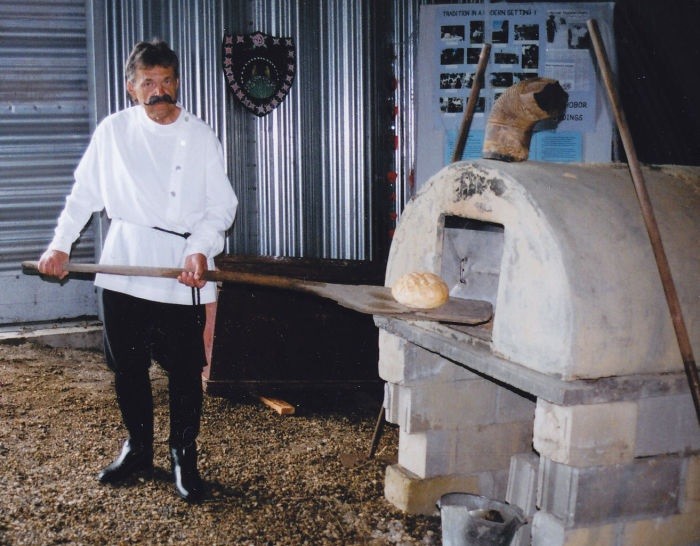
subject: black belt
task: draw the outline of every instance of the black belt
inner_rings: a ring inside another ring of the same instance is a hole
[[[181,233],[174,231],[154,226],[153,225],[153,229],[166,233],[184,238],[185,239],[189,238],[192,234],[189,232]],[[192,299],[193,305],[200,305],[200,292],[199,288],[192,287]]]
[[[192,234],[188,232],[182,233],[181,233],[173,231],[158,227],[153,227],[153,229],[166,233],[178,236],[183,238],[186,239]]]

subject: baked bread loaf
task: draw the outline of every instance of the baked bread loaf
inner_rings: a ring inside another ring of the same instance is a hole
[[[430,309],[438,307],[444,304],[449,299],[449,290],[447,285],[440,276],[429,272],[411,272],[400,277],[391,288],[392,295],[396,301],[408,307],[419,309]]]

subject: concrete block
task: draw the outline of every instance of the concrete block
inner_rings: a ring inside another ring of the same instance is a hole
[[[575,466],[591,466],[617,464],[632,460],[634,454],[637,408],[636,402],[620,402],[590,405],[568,406],[560,406],[552,404],[542,399],[538,399],[535,412],[534,429],[534,447],[541,455],[558,462]]]
[[[682,500],[681,508],[684,513],[689,512],[694,512],[700,520],[700,453],[687,458],[684,478],[685,484],[685,494]]]
[[[627,522],[624,527],[624,534],[619,546],[700,546],[700,515],[696,513],[685,513],[666,517]]]
[[[509,472],[507,469],[506,469],[476,473],[479,479],[479,486],[478,490],[480,494],[489,498],[498,500],[502,500],[506,498]]]
[[[456,435],[454,431],[426,431],[410,434],[400,428],[399,436],[398,463],[407,470],[415,474],[420,478],[427,478],[451,473],[455,465],[455,447]]]
[[[479,476],[451,475],[439,476],[428,479],[423,479],[399,465],[389,465],[386,470],[384,495],[386,499],[402,511],[411,514],[435,515],[437,511],[436,502],[442,495],[451,492],[474,492],[478,491]]]
[[[640,399],[638,403],[638,414],[636,436],[635,456],[639,457],[673,453],[679,453],[691,450],[700,450],[700,428],[690,393]]]
[[[393,383],[402,383],[425,379],[436,378],[443,382],[478,378],[478,376],[459,365],[436,354],[411,343],[400,337],[379,328],[379,356],[378,369],[379,375],[383,380]]]
[[[532,546],[619,546],[617,540],[622,524],[608,524],[570,529],[561,521],[547,512],[537,512],[532,518]],[[658,546],[665,543],[657,543]]]
[[[499,423],[516,421],[532,423],[534,419],[535,402],[493,382],[474,376],[473,378],[443,382],[436,377],[419,381],[396,383],[387,383],[385,389],[385,405],[388,421],[398,425],[410,433],[414,433],[428,430],[459,429],[469,425]]]
[[[399,435],[399,464],[422,478],[448,474],[469,474],[484,471],[503,470],[508,469],[511,455],[530,449],[531,443],[531,425],[527,423],[498,423],[487,425],[470,425],[457,430],[432,430],[410,433],[400,428]]]
[[[453,381],[436,385],[430,385],[429,389],[414,391],[415,395],[412,399],[412,413],[422,413],[424,417],[423,424],[435,429],[448,428],[460,429],[466,426],[493,423],[496,419],[496,404],[497,392],[500,388],[494,383],[484,379],[474,379]]]
[[[408,433],[412,433],[430,430],[456,430],[472,424],[488,424],[496,421],[496,410],[497,390],[501,388],[493,383],[483,379],[473,379],[444,383],[439,383],[427,381],[411,384],[395,385],[390,388],[391,410],[391,422],[396,423]]]
[[[511,455],[531,449],[532,427],[530,423],[523,422],[515,423],[502,423],[480,426],[471,426],[461,430],[455,444],[456,452],[451,472],[458,473],[471,473],[480,471],[505,469],[509,468]]]
[[[497,397],[496,422],[533,421],[535,416],[536,400],[509,388],[499,386],[497,390]]]
[[[399,409],[400,399],[400,385],[393,383],[384,383],[384,396],[383,405],[385,412],[384,418],[387,422],[399,425],[400,421],[400,413]]]
[[[683,459],[676,457],[662,457],[636,460],[626,464],[607,466],[578,468],[558,463],[541,456],[538,480],[538,507],[559,519],[569,528],[607,523],[618,519],[668,515],[678,510]]]
[[[404,365],[404,350],[407,343],[405,340],[398,336],[391,334],[380,328],[378,334],[379,355],[378,364],[378,372],[380,377],[384,380],[390,383],[399,383],[403,381],[404,375],[403,371]]]
[[[512,546],[527,546],[531,543],[532,517],[536,511],[537,481],[539,462],[539,456],[533,452],[515,454],[511,457],[510,464],[507,489],[505,500],[509,503],[517,506],[522,509],[527,519],[527,523],[518,530],[512,541]]]
[[[507,492],[505,497],[507,501],[520,507],[526,515],[530,516],[535,513],[536,507],[537,479],[539,468],[539,456],[533,452],[519,453],[512,456],[510,462]]]

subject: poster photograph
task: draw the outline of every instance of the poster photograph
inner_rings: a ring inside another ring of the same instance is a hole
[[[430,79],[433,120],[443,129],[446,142],[443,158],[447,163],[469,98],[481,50],[485,43],[491,43],[491,52],[463,159],[480,157],[484,131],[489,112],[503,91],[525,79],[541,77],[557,79],[570,96],[567,109],[555,127],[537,131],[533,137],[530,156],[534,160],[565,162],[579,162],[584,160],[584,135],[596,129],[598,100],[593,62],[589,52],[590,44],[586,23],[592,12],[589,3],[564,4],[546,3],[511,4],[479,2],[468,4],[431,6],[434,11],[431,33],[428,37],[434,57],[433,67],[437,67]],[[598,4],[594,11],[607,8],[609,4]]]

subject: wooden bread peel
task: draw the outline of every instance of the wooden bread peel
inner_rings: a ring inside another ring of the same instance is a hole
[[[274,275],[229,271],[209,270],[202,276],[206,281],[248,284],[310,293],[320,297],[330,299],[342,306],[362,313],[387,316],[398,316],[410,320],[424,320],[473,325],[488,322],[492,317],[493,311],[491,303],[487,301],[451,298],[439,308],[423,310],[407,307],[397,302],[392,295],[389,286],[334,284]],[[129,276],[138,276],[168,278],[177,278],[183,269],[172,268],[73,263],[69,263],[64,266],[65,271],[79,273],[98,273]],[[38,271],[38,261],[24,261],[22,266],[25,273]]]

